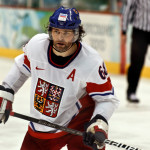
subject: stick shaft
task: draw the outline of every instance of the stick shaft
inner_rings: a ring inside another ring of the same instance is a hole
[[[14,112],[11,112],[10,114],[11,116],[26,120],[36,123],[47,126],[53,128],[67,132],[75,135],[82,136],[82,132],[77,130],[72,129],[62,126],[61,126],[57,124],[52,123],[45,120],[33,118],[33,117],[28,116]]]
[[[60,125],[49,122],[48,121],[39,119],[24,115],[19,113],[13,112],[10,113],[11,116],[26,120],[36,123],[47,126],[53,128],[67,132],[75,135],[82,136],[83,136],[83,133],[80,131],[69,128],[62,126],[60,126]],[[106,139],[104,142],[106,144],[120,148],[123,148],[127,150],[140,150],[142,149],[136,148],[135,148],[131,146],[117,142]],[[96,141],[96,142],[99,146],[99,142]]]

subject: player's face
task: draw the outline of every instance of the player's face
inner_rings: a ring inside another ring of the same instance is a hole
[[[53,46],[57,51],[62,53],[63,52],[67,51],[72,45],[73,40],[74,38],[74,34],[73,30],[68,29],[64,29],[52,28],[52,34],[53,42]]]

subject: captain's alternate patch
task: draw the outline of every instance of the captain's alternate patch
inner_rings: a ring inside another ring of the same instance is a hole
[[[43,114],[50,117],[55,118],[57,115],[59,107],[61,100],[63,94],[64,88],[53,84],[51,83],[49,83],[39,78],[37,83],[34,99],[34,108]]]

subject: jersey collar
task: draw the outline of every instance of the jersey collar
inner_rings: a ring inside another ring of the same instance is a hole
[[[55,63],[52,59],[52,54],[51,56],[52,50],[52,42],[50,41],[48,48],[48,54],[47,52],[48,56],[48,62],[53,66],[57,68],[61,68],[59,69],[63,68],[62,69],[66,67],[76,58],[79,53],[81,49],[82,45],[79,41],[77,44],[77,49],[73,55],[72,55],[68,61],[66,61],[66,63],[62,65]]]

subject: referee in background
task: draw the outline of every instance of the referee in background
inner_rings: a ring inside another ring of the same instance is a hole
[[[124,42],[126,42],[126,33],[129,23],[132,24],[133,29],[132,32],[131,54],[130,59],[130,65],[127,74],[127,80],[128,84],[127,91],[127,100],[132,103],[139,103],[140,100],[136,97],[136,92],[138,84],[140,77],[141,71],[144,64],[145,57],[147,52],[148,46],[150,43],[150,0],[126,0],[124,1],[123,10],[123,21],[122,26],[123,24],[122,31],[123,36],[122,37]]]

